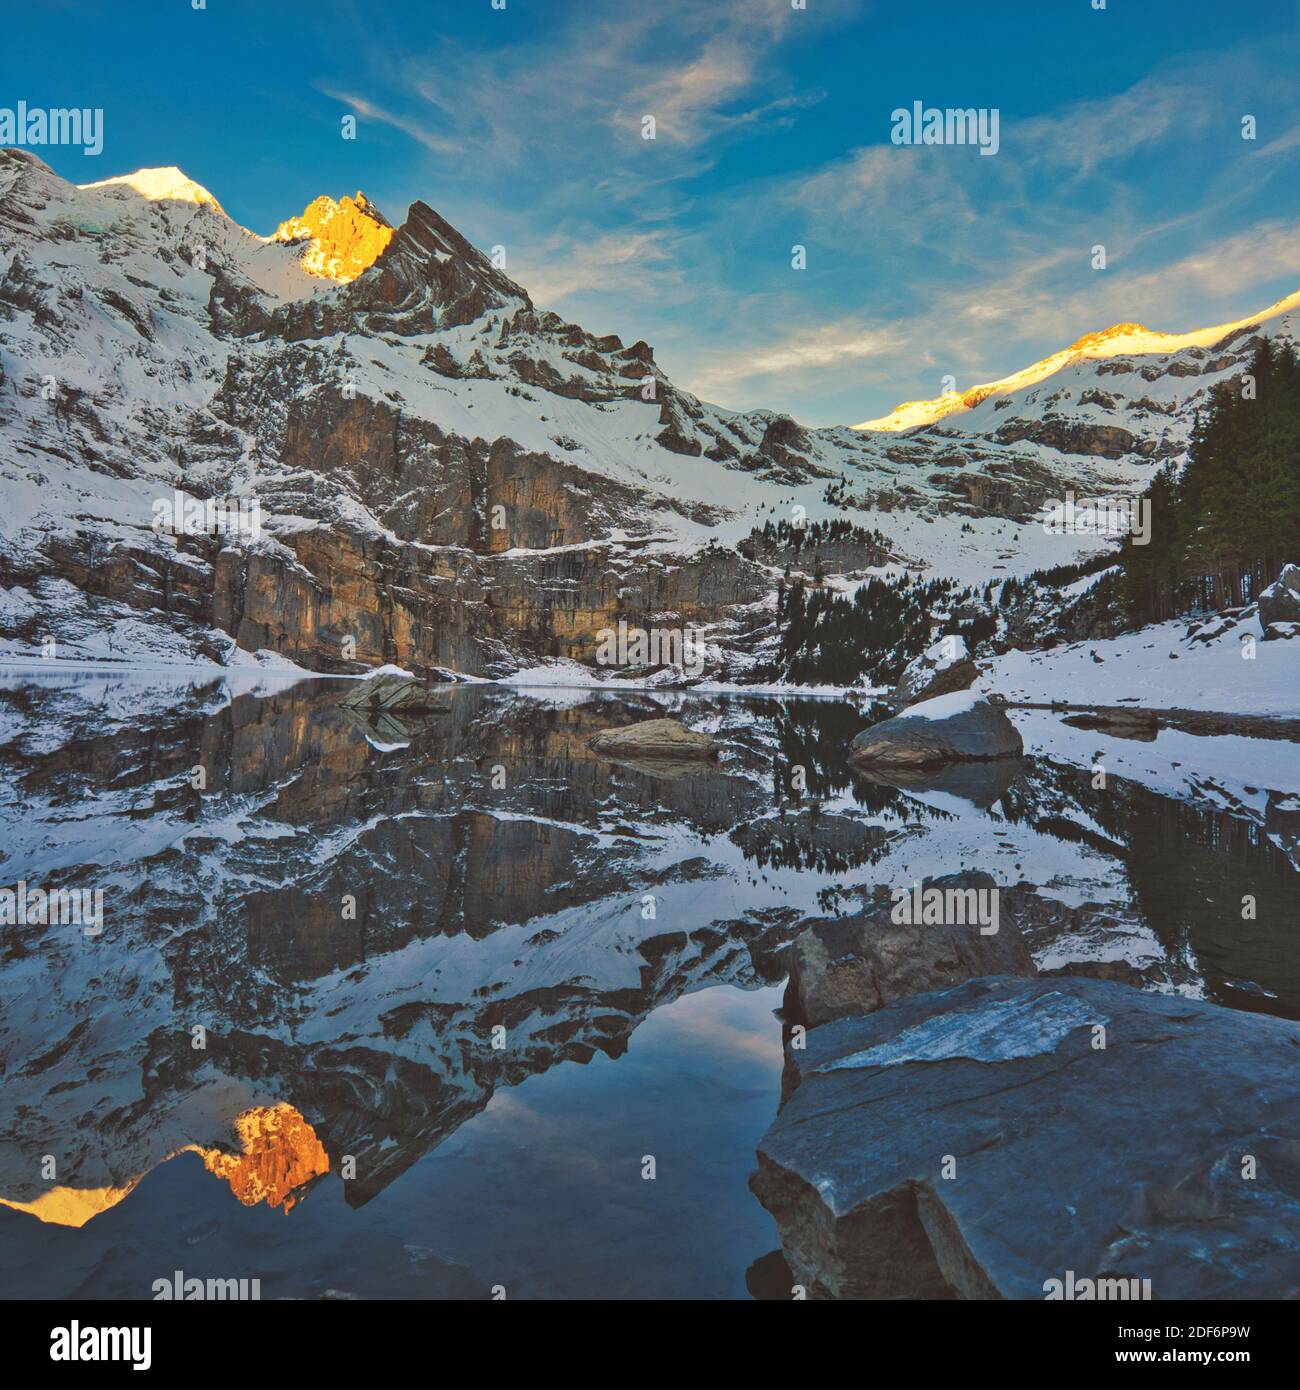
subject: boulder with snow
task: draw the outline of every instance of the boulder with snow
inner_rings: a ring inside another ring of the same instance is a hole
[[[901,710],[913,704],[950,692],[970,689],[979,673],[970,659],[965,639],[958,635],[949,635],[941,638],[924,652],[910,662],[886,702],[895,710]]]
[[[971,690],[950,693],[912,705],[904,713],[863,730],[853,741],[849,757],[856,764],[875,767],[924,767],[971,760],[987,760],[1020,756],[1023,752],[1022,739],[1002,709]]]
[[[1259,619],[1262,627],[1266,629],[1272,624],[1300,622],[1300,566],[1288,563],[1282,570],[1277,580],[1261,591],[1258,598]]]
[[[434,699],[436,685],[416,678],[396,667],[386,667],[381,669],[359,683],[338,702],[345,708],[363,710],[370,714],[407,715],[418,715],[442,710],[443,706]]]

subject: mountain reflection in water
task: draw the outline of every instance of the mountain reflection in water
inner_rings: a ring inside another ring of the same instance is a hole
[[[1173,800],[1117,779],[1099,793],[1084,770],[1033,759],[896,786],[850,773],[842,754],[868,716],[849,702],[465,686],[439,691],[432,715],[374,723],[337,703],[351,682],[271,680],[238,694],[220,681],[89,673],[6,678],[0,692],[4,819],[0,883],[105,890],[103,935],[29,922],[1,928],[0,1230],[6,1242],[2,1295],[147,1297],[157,1277],[260,1277],[264,1297],[293,1296],[527,1296],[745,1297],[745,1269],[776,1243],[770,1220],[745,1188],[756,1141],[774,1114],[780,1086],[782,949],[803,925],[923,876],[976,866],[1042,900],[1029,939],[1042,964],[1079,959],[1150,985],[1201,990],[1222,1002],[1300,1017],[1300,969],[1287,921],[1296,868],[1257,822]],[[586,746],[595,731],[668,713],[713,734],[724,748],[718,763],[664,769],[605,762]],[[1259,900],[1256,921],[1240,921],[1245,893]]]

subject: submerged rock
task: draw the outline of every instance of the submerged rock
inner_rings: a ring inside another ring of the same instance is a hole
[[[850,759],[857,764],[882,767],[924,767],[969,760],[987,760],[1020,756],[1024,751],[1020,736],[1003,710],[973,692],[965,691],[943,695],[909,707],[905,713],[877,724],[859,733],[851,745]]]
[[[617,729],[602,731],[591,738],[589,745],[594,752],[612,758],[632,760],[657,759],[703,759],[717,756],[720,746],[712,737],[687,729],[675,719],[660,718]]]
[[[1001,897],[991,874],[970,871],[926,880],[920,889],[941,891],[962,921],[913,921],[912,897],[896,905],[890,900],[856,915],[814,924],[793,941],[789,954],[790,971],[783,1010],[786,1021],[814,1028],[835,1019],[869,1013],[894,1000],[987,975],[1035,976],[1036,969],[1010,903]]]
[[[1116,737],[1140,741],[1150,742],[1156,740],[1160,727],[1159,719],[1155,711],[1136,707],[1100,706],[1094,709],[1062,717],[1062,722],[1077,728],[1100,732]]]
[[[1041,1298],[1061,1295],[1051,1281],[1118,1280],[1104,1296],[1161,1298],[1294,1298],[1300,1295],[1300,1032],[1295,1023],[1095,980],[988,978],[901,1000],[865,1017],[842,1019],[807,1033],[805,1049],[788,1051],[798,1085],[760,1143],[751,1188],[775,1218],[795,1281],[817,1298]]]

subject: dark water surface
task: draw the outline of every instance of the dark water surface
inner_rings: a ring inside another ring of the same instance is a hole
[[[776,1245],[773,1223],[746,1188],[756,1142],[777,1111],[784,947],[808,920],[856,909],[870,894],[930,874],[979,867],[1031,897],[1030,944],[1046,969],[1076,960],[1142,984],[1300,1018],[1294,833],[1117,780],[1095,792],[1084,769],[1045,757],[902,789],[850,775],[843,754],[867,717],[849,702],[452,687],[425,719],[371,723],[338,706],[351,682],[264,680],[256,689],[154,674],[9,675],[0,680],[0,885],[103,890],[103,932],[30,922],[1,926],[0,1296],[150,1297],[159,1278],[259,1278],[262,1296],[447,1297],[505,1289],[508,1297],[747,1297],[746,1270]],[[598,730],[668,713],[715,734],[724,747],[718,763],[669,769],[602,762],[586,746]],[[1239,917],[1244,893],[1260,902],[1255,922]]]

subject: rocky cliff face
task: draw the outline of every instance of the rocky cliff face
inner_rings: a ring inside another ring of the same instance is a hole
[[[396,228],[364,197],[318,200],[267,238],[245,231],[178,171],[150,171],[82,189],[64,182],[27,152],[0,151],[0,640],[11,656],[55,644],[65,655],[240,660],[240,653],[270,652],[316,670],[353,671],[382,662],[493,675],[560,656],[589,662],[601,628],[628,623],[736,627],[738,612],[770,598],[783,559],[738,546],[768,519],[839,517],[882,532],[882,546],[824,557],[827,573],[856,573],[889,560],[967,577],[1074,558],[1043,538],[1034,511],[1069,487],[1082,495],[1143,485],[1153,462],[1180,449],[1195,401],[1248,355],[1253,333],[1165,358],[1093,361],[906,434],[807,429],[773,412],[738,414],[703,403],[665,378],[648,344],[595,335],[536,306],[495,256],[483,254],[423,202]],[[180,535],[156,514],[178,491],[191,499],[258,504],[258,534],[209,526]],[[1256,331],[1292,333],[1287,313]]]

